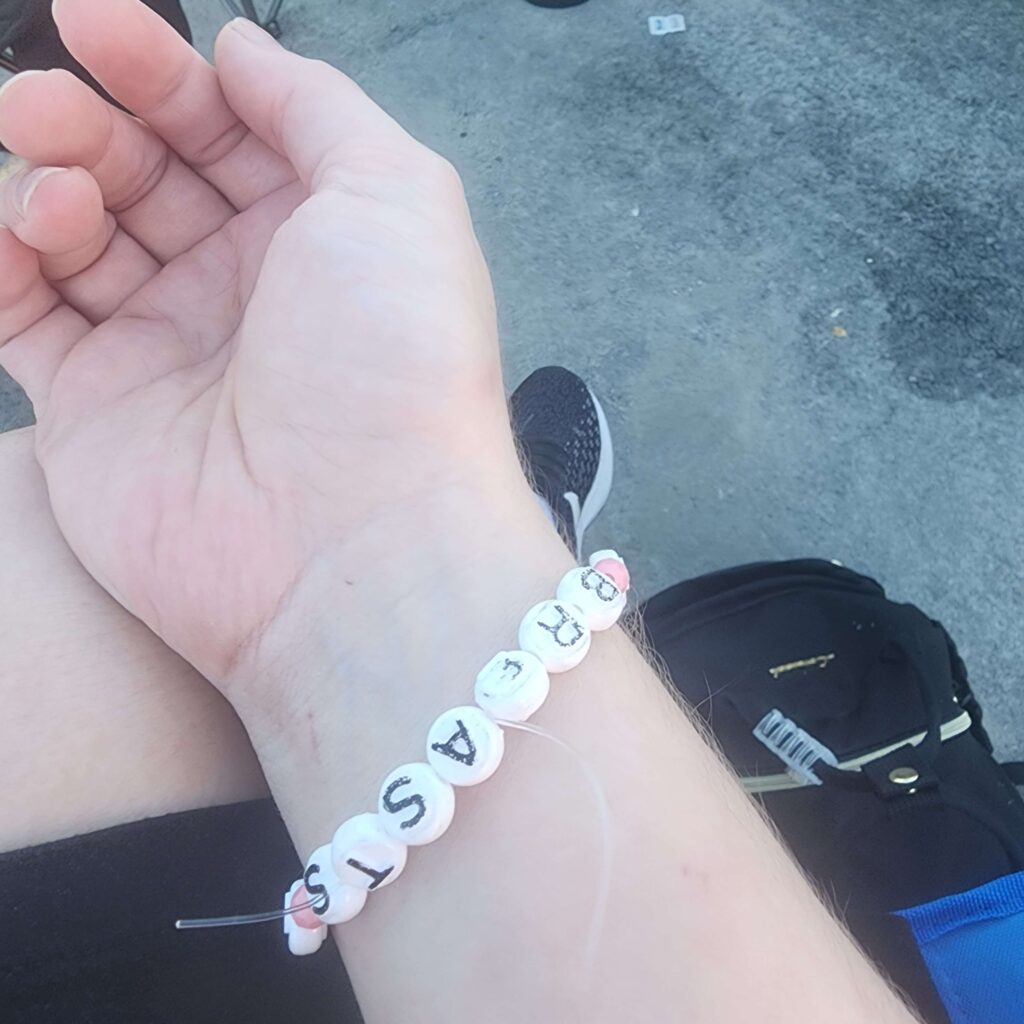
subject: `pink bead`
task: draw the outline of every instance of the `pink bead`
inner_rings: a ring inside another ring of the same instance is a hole
[[[592,568],[610,578],[620,591],[625,592],[630,588],[630,576],[627,566],[621,561],[609,558],[597,562]]]
[[[312,930],[319,928],[323,923],[311,907],[292,913],[292,918],[299,927]],[[303,884],[296,891],[291,900],[292,907],[306,903],[310,900],[310,896]]]

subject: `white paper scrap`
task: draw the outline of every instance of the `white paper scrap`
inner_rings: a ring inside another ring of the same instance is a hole
[[[650,34],[658,36],[687,30],[683,14],[673,14],[664,16],[651,16],[648,20]]]

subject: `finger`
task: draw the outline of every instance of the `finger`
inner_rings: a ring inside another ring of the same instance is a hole
[[[389,184],[389,170],[407,174],[410,160],[431,156],[344,74],[325,63],[304,58],[287,51],[268,34],[249,21],[237,18],[220,33],[214,51],[224,93],[230,105],[254,132],[289,159],[300,179],[314,192],[356,165],[372,164],[383,188]]]
[[[59,303],[59,297],[43,278],[39,268],[38,256],[31,248],[20,241],[9,228],[3,225],[0,229],[0,347],[5,344],[50,312]]]
[[[237,211],[220,192],[186,165],[153,132],[137,120],[111,106],[75,76],[65,71],[25,72],[10,81],[0,93],[0,134],[8,148],[32,163],[85,167],[100,186],[105,206],[114,212],[121,227],[161,263],[168,262],[223,226]]]
[[[51,283],[62,298],[94,324],[109,316],[133,293],[159,270],[159,264],[115,224],[114,218],[104,208],[98,185],[84,169],[44,167],[18,171],[0,188],[0,222],[11,228],[19,240],[38,252],[38,271]]]
[[[66,47],[114,97],[150,125],[165,142],[240,210],[295,179],[288,162],[248,130],[224,99],[216,71],[158,15],[137,0],[105,0],[103,16],[97,18],[94,0],[59,0],[54,5],[54,15]]]
[[[0,227],[0,365],[25,389],[39,418],[57,370],[70,351],[91,329],[89,322],[80,314],[61,301],[59,295],[42,277],[37,254],[6,227]]]
[[[68,276],[55,280],[55,288],[64,300],[94,324],[99,324],[111,317],[162,269],[159,263],[142,248],[137,241],[121,229],[117,228],[99,257],[90,263],[85,257],[88,253],[68,254],[67,259],[79,258],[84,267]],[[41,262],[45,276],[54,279],[49,263],[43,258]]]
[[[12,230],[21,241],[37,251],[43,276],[55,281],[69,277],[95,262],[105,249],[116,226],[104,209],[98,186],[85,170],[78,168],[46,167],[26,168],[9,177],[0,191],[0,222]]]

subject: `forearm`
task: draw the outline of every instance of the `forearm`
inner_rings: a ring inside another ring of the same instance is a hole
[[[82,569],[60,535],[50,513],[45,484],[35,460],[32,429],[0,435],[0,620],[3,624],[0,675],[0,851],[53,840],[146,817],[262,796],[266,792],[257,762],[231,706],[187,664],[116,603]]]
[[[730,1022],[805,1019],[882,1022],[911,1020],[814,896],[756,812],[621,630],[597,635],[585,663],[567,675],[553,676],[551,696],[533,721],[575,747],[596,772],[610,807],[613,851],[610,893],[592,971],[585,962],[589,931],[601,884],[602,834],[599,813],[580,766],[556,746],[514,731],[507,734],[505,759],[495,777],[479,787],[458,790],[455,824],[438,843],[412,850],[406,874],[394,885],[373,895],[359,918],[334,930],[368,1021],[512,1020],[565,1021],[680,1020]],[[513,646],[519,615],[550,593],[570,559],[545,523],[520,504],[518,517],[457,530],[458,561],[436,550],[437,571],[420,573],[386,622],[347,623],[342,631],[330,615],[331,590],[366,591],[353,607],[376,608],[379,579],[332,577],[329,560],[313,572],[263,645],[282,703],[245,714],[268,778],[303,857],[326,841],[343,818],[373,807],[384,774],[403,762],[422,759],[425,734],[433,718],[448,707],[471,701],[475,672],[500,648]],[[379,572],[395,574],[408,568],[382,553]]]

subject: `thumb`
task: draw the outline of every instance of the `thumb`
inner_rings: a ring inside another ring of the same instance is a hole
[[[353,157],[368,153],[385,164],[393,154],[395,170],[402,169],[408,159],[430,155],[345,74],[321,61],[307,59],[289,51],[251,21],[240,18],[229,23],[219,34],[214,52],[223,94],[237,115],[257,136],[288,159],[311,193],[331,187]]]

